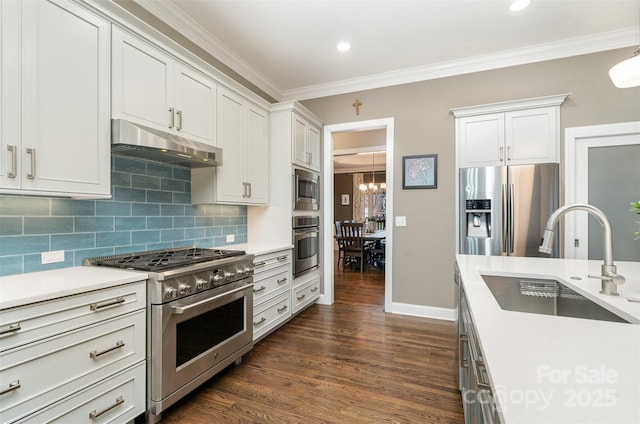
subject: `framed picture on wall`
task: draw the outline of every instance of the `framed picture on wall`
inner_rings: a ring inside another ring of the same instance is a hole
[[[429,154],[425,155],[403,156],[402,160],[403,180],[403,189],[437,189],[437,154]]]
[[[344,206],[348,206],[350,203],[350,195],[348,194],[341,194],[341,205]]]

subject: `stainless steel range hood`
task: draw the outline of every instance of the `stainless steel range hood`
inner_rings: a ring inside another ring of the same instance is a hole
[[[222,149],[199,142],[136,124],[120,119],[112,119],[112,153],[127,156],[193,168],[204,167],[210,167],[222,165]]]

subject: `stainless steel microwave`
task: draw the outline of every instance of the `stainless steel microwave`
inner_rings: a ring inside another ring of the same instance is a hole
[[[319,175],[311,172],[296,168],[294,171],[294,183],[293,192],[294,196],[293,207],[294,210],[319,210],[319,198],[320,194],[319,185]]]

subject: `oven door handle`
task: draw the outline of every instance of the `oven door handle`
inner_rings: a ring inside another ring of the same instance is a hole
[[[192,309],[197,308],[208,303],[217,301],[222,298],[231,294],[244,290],[253,286],[253,282],[248,284],[240,287],[220,294],[216,296],[209,298],[203,300],[186,306],[172,306],[173,311],[172,314],[182,314]]]

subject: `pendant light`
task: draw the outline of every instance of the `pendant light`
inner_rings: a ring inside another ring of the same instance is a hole
[[[619,88],[627,88],[640,86],[640,48],[638,48],[632,55],[631,57],[617,64],[610,69],[609,74],[610,77],[615,86]]]

